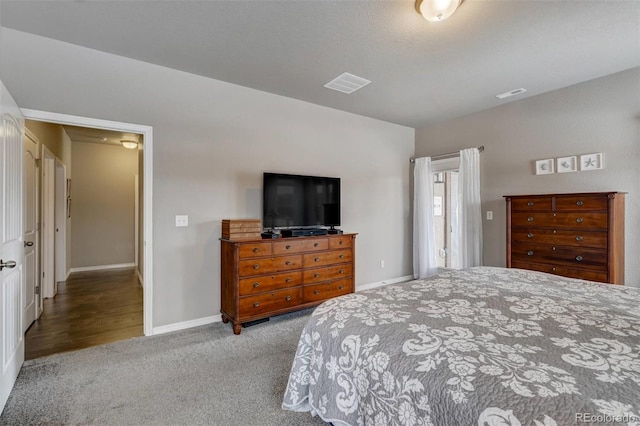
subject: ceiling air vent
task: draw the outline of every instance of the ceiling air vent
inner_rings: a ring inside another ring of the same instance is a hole
[[[504,99],[513,96],[523,93],[527,92],[527,90],[523,88],[518,88],[520,89],[516,89],[500,94],[496,95],[497,100],[498,99]]]
[[[345,93],[350,94],[359,89],[371,83],[371,81],[365,79],[349,73],[345,72],[329,82],[323,86],[327,88]]]

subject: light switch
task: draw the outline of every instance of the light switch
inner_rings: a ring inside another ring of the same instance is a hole
[[[188,215],[176,215],[175,218],[175,226],[178,227],[188,227]]]
[[[486,215],[487,220],[493,220],[493,211],[488,211],[487,210]]]

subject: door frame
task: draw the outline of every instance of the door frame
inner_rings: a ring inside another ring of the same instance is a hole
[[[55,206],[54,213],[54,279],[56,283],[65,281],[67,277],[66,258],[66,246],[67,242],[66,237],[67,207],[67,193],[67,173],[66,166],[60,159],[56,157],[55,164],[55,189],[54,202]]]
[[[42,121],[60,124],[94,128],[121,132],[143,134],[143,140],[143,223],[143,257],[144,261],[143,268],[144,287],[143,296],[143,329],[146,336],[153,335],[153,220],[153,205],[152,201],[153,187],[153,127],[151,126],[84,117],[30,109],[22,109],[25,118],[33,120]]]
[[[45,144],[41,144],[41,172],[42,176],[41,180],[42,184],[41,189],[41,255],[42,253],[40,276],[42,298],[48,298],[55,297],[57,290],[55,268],[55,242],[56,208],[56,162],[57,158]]]
[[[27,138],[34,142],[36,147],[36,161],[35,196],[35,201],[36,205],[34,206],[36,218],[34,243],[35,247],[34,252],[36,257],[35,262],[35,269],[34,273],[35,277],[34,287],[35,307],[35,315],[34,320],[39,318],[43,311],[43,304],[41,282],[41,259],[42,255],[41,250],[41,206],[42,202],[41,195],[41,185],[42,169],[40,164],[42,155],[40,142],[36,135],[26,127],[24,129],[24,138]],[[23,163],[23,170],[25,166]],[[26,206],[25,211],[26,214]]]

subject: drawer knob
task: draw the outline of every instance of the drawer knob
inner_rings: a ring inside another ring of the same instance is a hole
[[[554,271],[556,271],[556,267],[552,267],[552,271],[556,272]]]
[[[533,256],[534,254],[534,252],[530,250],[527,252],[528,257],[529,256]]]
[[[339,271],[340,274],[343,274],[344,272],[343,268],[342,270],[341,268]]]
[[[317,242],[315,242],[314,245],[314,247],[318,247],[319,243]]]
[[[314,260],[315,262],[319,262],[320,258],[319,257],[315,257]]]
[[[253,252],[256,253],[260,252],[259,251],[259,250],[256,246],[254,249],[253,247]]]
[[[314,276],[314,278],[318,278],[320,275],[317,273],[315,273]]]
[[[342,254],[338,256],[340,257],[338,258],[343,259],[344,257],[344,255]]]
[[[534,235],[532,233],[528,233],[527,236],[529,238],[533,238]]]
[[[288,250],[292,247],[290,245],[286,245],[285,249]]]
[[[339,286],[338,289],[341,290],[343,289],[343,286]]]
[[[286,261],[285,264],[287,266],[289,266],[291,263],[291,261]]]
[[[552,251],[556,251],[556,247],[552,247]]]
[[[285,298],[286,301],[290,301],[291,300],[291,296],[287,295]]]
[[[285,282],[288,283],[290,283],[292,281],[291,278],[287,277],[289,278],[286,278]]]
[[[580,261],[579,262],[583,260],[583,257],[580,255],[579,255],[575,257],[576,261]]]
[[[582,200],[578,200],[576,203],[577,206],[582,206],[584,204]]]
[[[314,295],[318,295],[319,294],[319,290],[315,289],[317,290],[314,290]]]
[[[576,222],[579,223],[583,223],[584,219],[580,217],[576,219]]]
[[[581,236],[576,236],[576,241],[582,241],[583,239],[583,237]]]
[[[254,271],[255,270],[259,269],[259,265],[258,264],[254,264],[253,267]]]
[[[343,242],[341,239],[339,242],[339,245],[342,245],[343,243]]]
[[[530,201],[527,203],[527,206],[532,207],[534,204],[534,202]]]
[[[259,307],[259,303],[257,302],[256,301],[253,305],[255,309],[256,308]]]
[[[527,220],[529,222],[533,222],[534,220],[534,218],[532,217],[528,217]]]
[[[256,281],[253,285],[254,288],[258,288],[260,284],[257,282]]]

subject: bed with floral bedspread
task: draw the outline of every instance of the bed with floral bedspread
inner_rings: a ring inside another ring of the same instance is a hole
[[[301,335],[283,401],[283,409],[310,412],[335,425],[545,425],[568,425],[577,423],[640,424],[640,289],[584,281],[524,270],[486,267],[458,271],[450,270],[433,277],[356,293],[329,300],[315,310]]]

